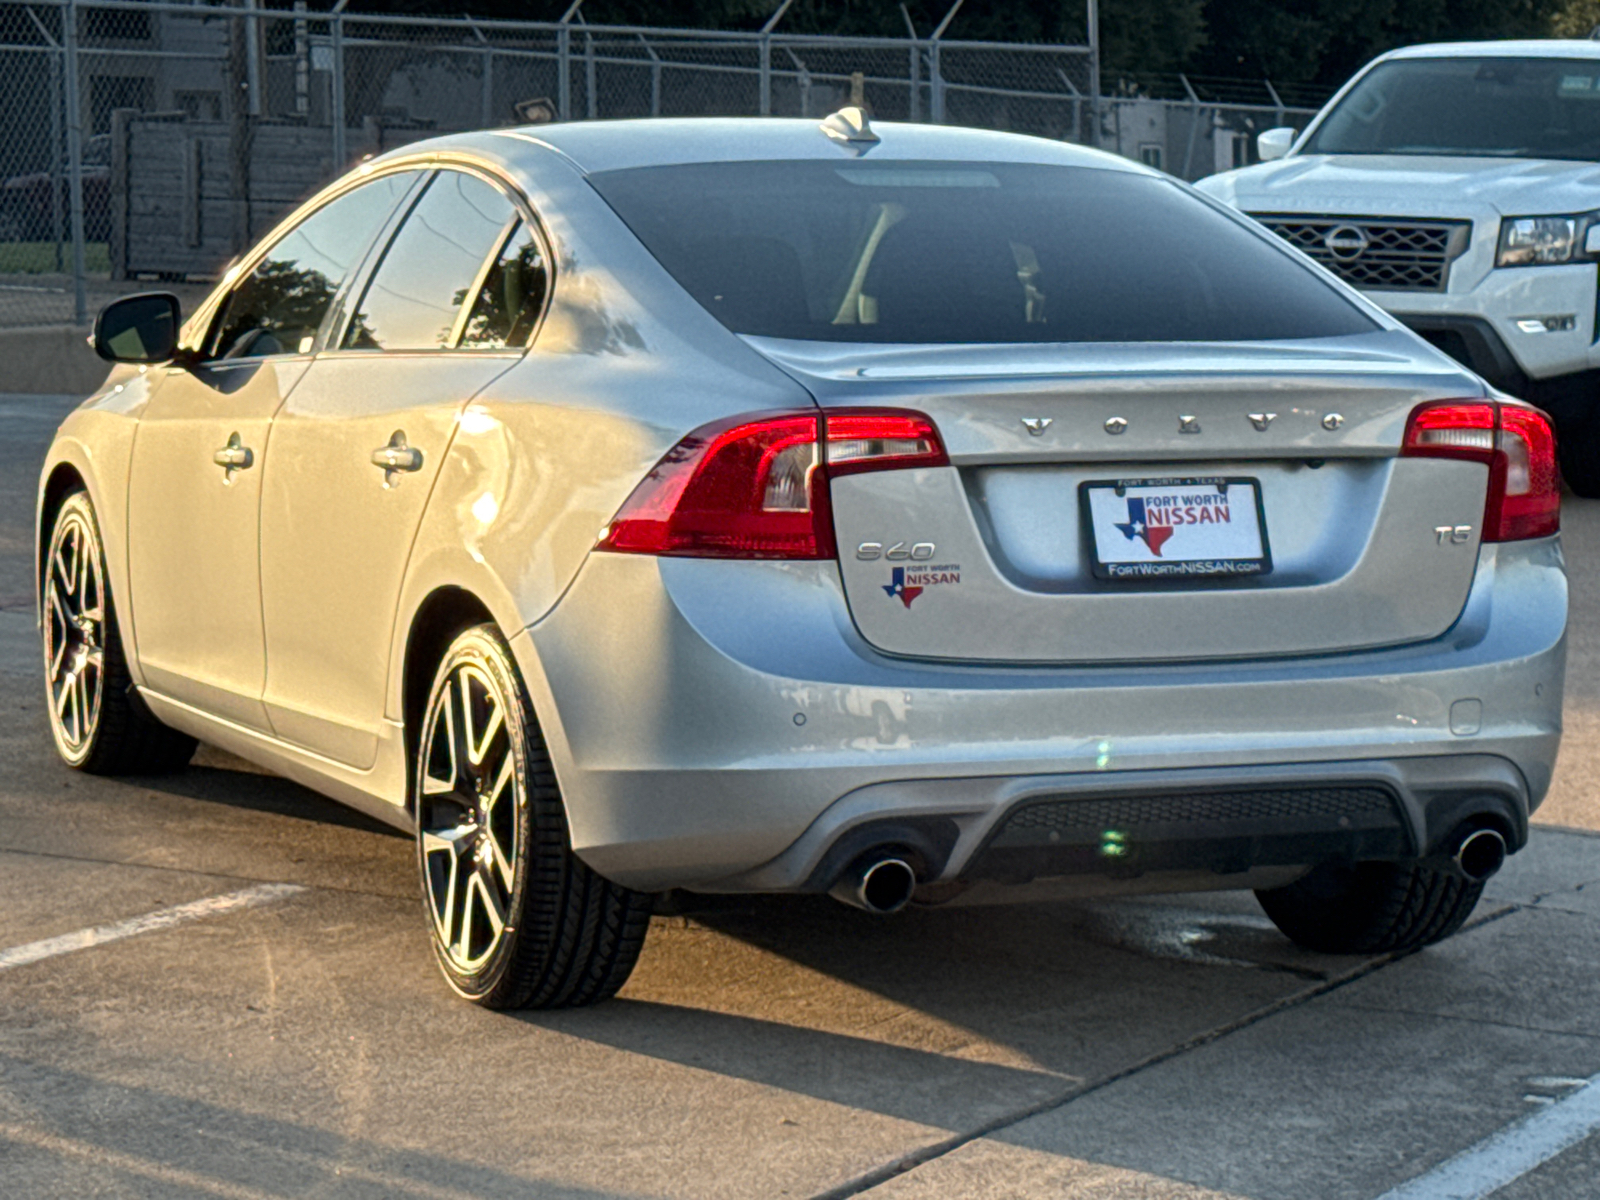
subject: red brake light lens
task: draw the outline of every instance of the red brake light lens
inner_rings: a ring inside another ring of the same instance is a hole
[[[1408,422],[1402,450],[1403,456],[1460,458],[1484,463],[1491,469],[1481,540],[1490,543],[1550,536],[1559,530],[1560,480],[1553,429],[1548,416],[1536,409],[1484,401],[1426,404],[1413,411]]]
[[[623,553],[761,559],[826,559],[836,557],[827,476],[920,466],[949,465],[935,426],[924,415],[902,411],[870,409],[757,415],[703,427],[681,440],[634,490],[600,538],[596,549]]]
[[[836,477],[852,473],[923,466],[946,466],[948,460],[936,429],[927,417],[912,412],[858,410],[829,413],[826,417],[827,467],[829,475]]]

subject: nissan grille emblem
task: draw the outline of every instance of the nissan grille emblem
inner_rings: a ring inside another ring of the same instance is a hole
[[[1329,231],[1323,239],[1324,245],[1334,258],[1342,262],[1352,261],[1360,256],[1369,246],[1369,238],[1363,230],[1353,225],[1340,225]]]

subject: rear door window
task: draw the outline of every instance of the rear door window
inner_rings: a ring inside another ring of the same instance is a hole
[[[207,358],[252,358],[277,354],[309,353],[336,294],[417,177],[416,171],[384,175],[340,196],[312,213],[267,252],[225,300],[207,347]]]
[[[402,223],[383,256],[344,335],[343,346],[350,349],[407,350],[436,350],[455,347],[470,297],[478,298],[491,255],[501,246],[518,214],[502,190],[474,175],[448,170],[439,172]]]
[[[492,349],[526,346],[542,310],[548,285],[548,275],[543,247],[536,232],[525,222],[519,222],[479,287],[476,301],[465,325],[460,343],[462,348]]]

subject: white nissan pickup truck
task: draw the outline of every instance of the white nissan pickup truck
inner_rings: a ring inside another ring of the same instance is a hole
[[[1597,266],[1600,262],[1600,42],[1545,40],[1422,45],[1383,54],[1349,81],[1299,136],[1289,128],[1268,129],[1257,139],[1262,164],[1210,176],[1197,185],[1201,191],[1251,215],[1497,387],[1545,408],[1557,422],[1563,474],[1579,496],[1600,496],[1600,307],[1597,303]]]

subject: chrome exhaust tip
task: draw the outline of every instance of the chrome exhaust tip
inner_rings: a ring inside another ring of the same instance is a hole
[[[1481,883],[1493,876],[1503,865],[1508,852],[1505,838],[1496,830],[1491,828],[1479,828],[1468,833],[1462,839],[1452,859],[1455,868],[1470,882]]]
[[[842,902],[875,914],[886,915],[902,910],[909,902],[917,883],[914,869],[904,860],[895,856],[870,860],[846,873],[830,891],[830,895]]]

